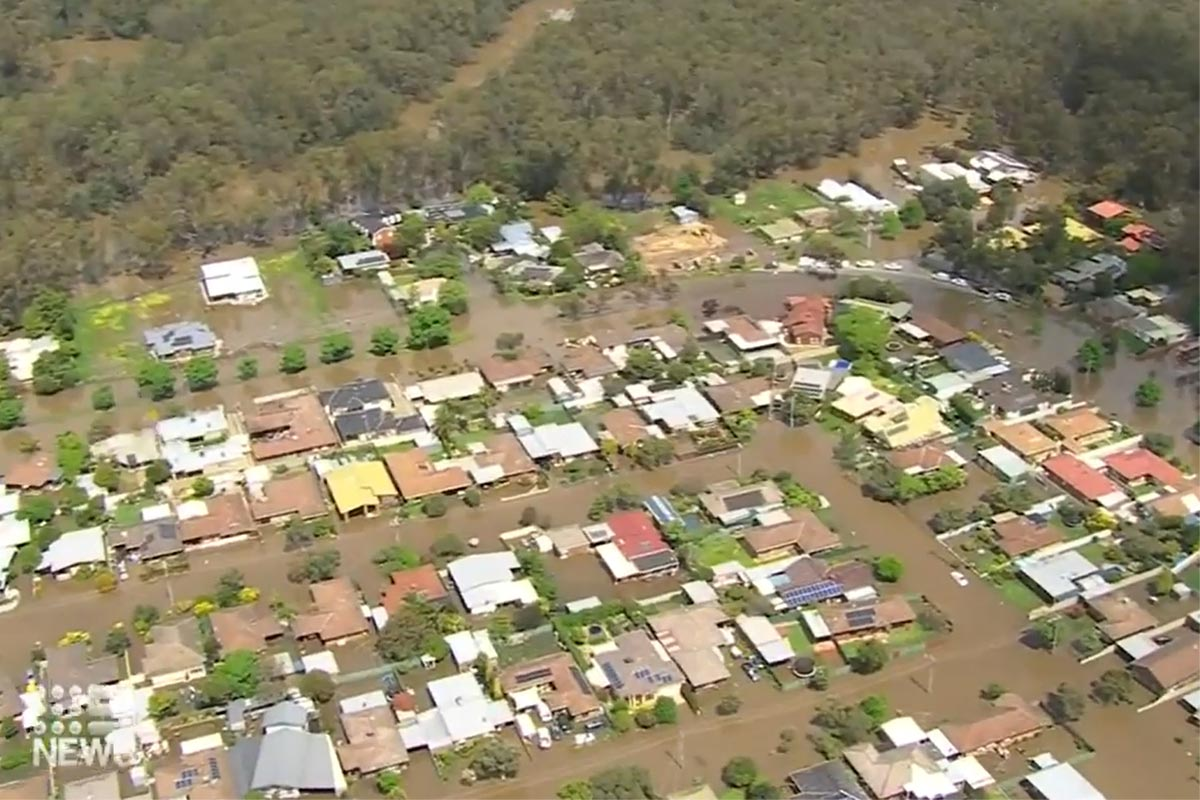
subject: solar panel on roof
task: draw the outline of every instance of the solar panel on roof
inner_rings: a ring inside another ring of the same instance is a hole
[[[609,681],[610,685],[614,688],[619,689],[623,687],[624,683],[611,664],[605,663],[600,666],[603,672]]]
[[[842,592],[840,583],[832,581],[825,581],[811,585],[787,589],[780,592],[781,598],[792,607],[838,596]]]
[[[860,609],[851,611],[846,614],[846,619],[849,625],[853,627],[859,627],[873,624],[876,616],[874,609]]]
[[[723,504],[730,510],[743,510],[755,507],[763,504],[764,500],[761,490],[751,490],[726,497]]]
[[[644,679],[650,678],[652,674],[651,670],[647,668],[641,668],[635,671],[634,671],[633,675],[635,678]]]
[[[215,781],[220,780],[221,776],[219,765],[216,758],[210,757],[208,760],[208,767],[210,775],[210,780]]]
[[[552,676],[552,670],[548,668],[538,668],[530,671],[520,673],[514,677],[517,683],[526,683],[544,680]]]

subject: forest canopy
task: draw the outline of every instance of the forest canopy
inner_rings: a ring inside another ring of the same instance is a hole
[[[519,0],[255,0],[0,0],[0,206],[6,235],[0,249],[0,326],[13,327],[37,286],[73,287],[121,271],[163,276],[177,250],[205,251],[233,241],[266,242],[333,210],[435,196],[482,179],[529,197],[653,189],[667,181],[659,159],[668,148],[712,155],[715,189],[848,149],[889,126],[911,124],[930,108],[967,113],[969,135],[977,145],[1013,145],[1017,151],[1100,192],[1153,208],[1194,208],[1198,175],[1199,14],[1195,2],[1118,0],[978,2],[974,0],[737,0],[580,0],[572,23],[547,25],[502,73],[442,104],[436,137],[397,123],[405,103],[430,97],[479,42],[493,35]],[[122,64],[77,63],[68,75],[54,69],[54,40],[136,39],[138,57]]]

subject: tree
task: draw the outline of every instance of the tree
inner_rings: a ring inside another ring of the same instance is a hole
[[[376,356],[385,356],[395,354],[399,348],[400,336],[393,328],[384,326],[375,328],[371,334],[368,352]]]
[[[869,674],[877,672],[885,666],[889,658],[886,648],[879,641],[871,640],[863,644],[851,659],[851,667],[858,674]]]
[[[1089,374],[1097,372],[1101,369],[1105,357],[1102,345],[1094,339],[1087,339],[1079,347],[1076,354],[1076,367],[1079,372]]]
[[[889,704],[887,698],[881,695],[869,695],[859,702],[859,708],[863,711],[876,727],[884,722],[891,716],[891,709]]]
[[[421,504],[421,509],[423,514],[431,518],[438,518],[444,516],[448,510],[448,506],[445,498],[441,495],[433,495],[424,499]]]
[[[768,781],[761,780],[754,783],[746,789],[745,795],[748,800],[778,800],[783,797],[781,789]]]
[[[904,225],[896,212],[885,212],[880,219],[880,237],[885,240],[894,240],[904,231]]]
[[[219,576],[216,591],[213,597],[219,607],[228,608],[238,605],[240,601],[239,596],[246,585],[244,576],[238,569],[231,569],[224,572]]]
[[[157,486],[162,484],[169,480],[171,476],[171,469],[168,463],[163,460],[155,460],[146,465],[145,470],[145,479],[147,483],[152,486]]]
[[[435,539],[430,548],[430,552],[437,558],[445,560],[455,558],[461,556],[465,551],[465,545],[459,537],[453,534],[445,534]]]
[[[1132,702],[1134,683],[1132,677],[1128,671],[1121,669],[1108,669],[1092,685],[1092,693],[1096,700],[1104,705],[1118,705]]]
[[[177,711],[178,697],[174,692],[156,691],[148,699],[148,712],[151,718],[157,721],[161,721],[174,715]]]
[[[111,386],[105,385],[96,387],[91,396],[91,400],[92,408],[97,411],[106,411],[115,407],[116,403],[113,391]]]
[[[253,697],[258,690],[262,676],[258,654],[248,650],[232,650],[219,662],[211,670],[205,690],[207,695],[217,701],[227,701],[233,699]]]
[[[108,632],[104,644],[104,648],[105,652],[118,656],[122,655],[130,648],[131,644],[130,636],[121,623],[117,623]]]
[[[730,694],[722,698],[718,703],[716,707],[716,713],[721,716],[730,716],[738,713],[742,705],[742,701],[735,695]]]
[[[191,487],[191,492],[194,497],[202,498],[211,496],[215,490],[214,482],[209,478],[205,476],[200,476],[192,480]]]
[[[136,633],[141,636],[145,636],[151,628],[158,622],[161,617],[159,609],[154,606],[146,604],[138,604],[133,611],[132,620],[133,626]]]
[[[158,401],[174,397],[176,389],[175,384],[175,377],[168,365],[162,362],[150,360],[146,360],[138,367],[135,377],[135,381],[143,395],[154,401]]]
[[[120,475],[116,467],[111,461],[105,460],[95,465],[92,475],[93,480],[97,486],[110,492],[116,492],[120,485]]]
[[[556,797],[560,800],[594,800],[594,795],[590,781],[580,779],[571,781],[561,786],[556,793]]]
[[[632,459],[636,465],[644,469],[652,469],[669,464],[674,461],[675,455],[674,447],[670,440],[652,437],[638,442],[632,449],[630,453]]]
[[[633,719],[637,726],[642,729],[647,730],[657,726],[658,720],[654,712],[651,708],[642,708],[634,713]]]
[[[13,396],[0,397],[0,430],[7,431],[24,424],[24,404],[20,398]]]
[[[1140,382],[1136,388],[1134,395],[1135,403],[1138,407],[1149,408],[1157,406],[1162,401],[1163,391],[1162,386],[1155,378],[1151,376]]]
[[[336,690],[336,686],[332,678],[327,672],[318,669],[305,673],[301,679],[299,688],[302,694],[318,703],[326,703],[334,697]]]
[[[60,434],[56,438],[56,462],[65,480],[72,481],[86,470],[90,459],[88,444],[77,434],[68,431]]]
[[[1085,699],[1080,692],[1066,684],[1062,683],[1046,697],[1046,710],[1055,721],[1060,723],[1076,721],[1081,718],[1086,708]]]
[[[511,351],[516,352],[523,346],[524,340],[524,334],[520,332],[502,332],[495,338],[495,349],[500,352]]]
[[[79,352],[74,343],[64,343],[58,350],[42,352],[32,366],[32,387],[35,394],[42,395],[51,395],[79,384],[82,379],[82,375],[78,360]]]
[[[877,359],[881,357],[890,334],[890,327],[886,319],[877,312],[865,308],[853,307],[837,314],[834,318],[834,334],[839,346],[839,353],[845,358],[852,360],[863,358]]]
[[[926,218],[925,209],[920,200],[916,198],[910,198],[901,206],[898,212],[898,217],[904,228],[911,229],[915,229],[921,227],[924,223]]]
[[[295,583],[316,583],[334,578],[341,561],[341,554],[336,550],[324,550],[314,552],[308,555],[301,561],[294,564],[287,573],[288,580]]]
[[[903,574],[904,570],[903,564],[898,558],[888,555],[875,559],[872,565],[873,571],[876,579],[886,583],[894,583],[898,581]]]
[[[1174,440],[1171,435],[1159,432],[1148,432],[1143,437],[1143,446],[1148,450],[1161,457],[1166,457],[1174,450]]]
[[[1057,618],[1042,617],[1033,624],[1029,630],[1027,636],[1029,644],[1035,648],[1050,651],[1056,649],[1059,639],[1060,623]]]
[[[669,697],[661,696],[656,699],[653,709],[653,713],[658,724],[675,724],[678,720],[678,707],[676,701]]]
[[[407,344],[409,349],[417,350],[432,349],[447,345],[451,337],[451,315],[447,310],[439,305],[422,305],[409,314],[409,330]]]
[[[439,288],[438,297],[438,305],[454,316],[459,316],[466,313],[468,309],[468,293],[465,284],[459,280],[449,280]]]
[[[738,756],[729,760],[723,767],[721,771],[721,780],[727,787],[744,789],[750,786],[758,779],[759,773],[757,765],[751,758],[743,756]]]
[[[246,381],[250,380],[258,376],[259,372],[259,365],[257,359],[250,357],[244,357],[238,360],[236,367],[237,376],[239,380]]]
[[[413,568],[420,564],[420,557],[416,552],[402,545],[389,545],[376,552],[372,557],[372,563],[378,567],[383,574],[387,575],[395,572]]]
[[[517,752],[512,748],[499,739],[494,738],[486,740],[475,749],[469,767],[477,777],[483,779],[512,778],[517,776],[519,768],[519,761]]]
[[[398,800],[404,797],[403,785],[399,774],[393,770],[389,770],[380,771],[375,778],[375,782],[376,790],[382,795],[390,800]]]
[[[321,363],[326,364],[338,363],[353,357],[353,341],[348,333],[340,332],[326,335],[321,339],[319,351],[319,359]]]
[[[410,596],[389,618],[376,642],[376,652],[387,662],[405,662],[427,653],[437,659],[444,658],[449,649],[442,637],[447,634],[462,630],[465,624],[460,616],[444,606],[431,604],[417,596]]]
[[[303,347],[299,344],[294,343],[285,346],[281,352],[279,367],[280,371],[286,374],[297,374],[307,369],[307,355]]]
[[[211,389],[217,385],[219,376],[218,367],[214,358],[210,356],[197,356],[188,360],[184,366],[184,376],[190,391],[195,392]]]
[[[663,369],[663,363],[651,349],[643,347],[636,347],[629,351],[625,367],[623,373],[631,379],[637,381],[654,380],[661,376]]]

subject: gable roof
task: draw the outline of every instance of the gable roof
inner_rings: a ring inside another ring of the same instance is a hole
[[[753,410],[767,405],[770,401],[771,381],[765,377],[753,377],[727,383],[705,387],[705,392],[714,406],[723,414],[743,410]]]
[[[309,469],[277,477],[263,483],[249,485],[250,510],[254,519],[260,522],[292,514],[304,518],[314,517],[326,513],[326,507],[318,479]]]
[[[634,445],[650,436],[647,424],[638,412],[631,408],[617,408],[605,413],[600,420],[604,430],[622,447],[629,447]]]
[[[888,460],[899,470],[918,469],[924,471],[932,470],[944,466],[953,466],[959,462],[952,458],[949,449],[941,444],[932,443],[923,445],[893,450],[888,453]]]
[[[282,626],[273,613],[262,602],[213,611],[209,616],[209,621],[213,631],[213,636],[223,651],[242,650],[258,651],[262,649],[268,641],[282,635],[284,631]]]
[[[4,484],[9,487],[24,489],[35,489],[44,487],[61,479],[61,473],[51,455],[39,452],[33,454],[11,466],[4,474]]]
[[[145,646],[145,653],[143,659],[143,671],[152,678],[156,676],[196,669],[204,666],[206,661],[200,628],[195,617],[187,617],[172,623],[164,623],[151,627],[150,640]]]
[[[324,478],[334,503],[339,513],[346,515],[364,508],[375,508],[386,498],[397,496],[398,492],[384,464],[378,460],[350,462],[336,467],[325,473]]]
[[[1162,693],[1176,686],[1194,681],[1200,674],[1200,633],[1184,628],[1179,630],[1170,641],[1133,662],[1134,673],[1156,693]]]
[[[316,635],[325,643],[368,632],[368,624],[362,612],[358,591],[348,578],[341,577],[313,584],[309,588],[313,601],[313,609],[297,616],[292,622],[293,634],[298,638]]]
[[[390,613],[394,613],[401,607],[409,595],[416,595],[428,601],[438,601],[448,596],[448,592],[441,580],[436,567],[431,564],[424,564],[410,569],[392,572],[389,577],[390,581],[382,592],[381,605]]]
[[[428,496],[460,490],[470,487],[472,482],[467,472],[458,466],[449,466],[441,470],[431,461],[427,453],[419,448],[410,450],[389,453],[384,456],[384,463],[402,497],[406,500],[420,499]]]
[[[318,792],[334,792],[341,795],[345,788],[345,779],[338,762],[331,739],[327,734],[309,732],[293,727],[281,727],[261,736],[241,739],[229,751],[237,796],[243,797],[252,791],[265,791],[277,788],[296,790],[303,793]]]
[[[816,553],[836,547],[841,543],[840,537],[832,531],[810,509],[794,509],[789,512],[790,519],[785,522],[748,529],[743,535],[743,542],[751,554],[757,556],[791,545],[795,546],[807,553]]]
[[[208,513],[198,516],[190,516],[181,520],[179,527],[180,538],[185,544],[189,544],[215,538],[245,534],[256,530],[245,496],[240,490],[210,496],[201,501]]]
[[[143,340],[152,353],[159,358],[169,358],[181,352],[192,352],[216,348],[217,336],[208,325],[200,322],[185,321],[148,329],[143,332]]]
[[[628,510],[614,513],[605,521],[613,535],[613,542],[624,557],[635,564],[638,559],[671,550],[669,545],[659,532],[648,514],[640,510]]]
[[[930,338],[936,346],[943,347],[963,341],[966,337],[966,333],[935,316],[917,313],[912,316],[912,323],[928,334]]]
[[[994,524],[997,544],[1006,555],[1013,558],[1031,553],[1062,540],[1062,534],[1056,527],[1043,523],[1036,523],[1024,516],[1017,516]]]
[[[965,372],[979,372],[1001,366],[1001,362],[979,343],[972,341],[961,341],[942,348],[938,351],[942,358],[954,369]]]
[[[1135,449],[1113,454],[1104,459],[1105,464],[1122,479],[1130,481],[1148,478],[1163,486],[1179,487],[1185,482],[1181,471],[1159,456],[1144,448],[1139,447]]]
[[[1044,712],[1014,693],[1005,693],[995,700],[993,712],[973,722],[943,725],[942,731],[961,753],[969,755],[991,746],[1001,744],[1010,740],[1027,736],[1050,726],[1052,722]]]
[[[1119,487],[1111,480],[1073,455],[1064,453],[1050,458],[1043,462],[1043,467],[1052,477],[1081,497],[1094,502],[1109,495],[1120,493]]]
[[[94,659],[90,657],[87,644],[82,643],[46,648],[46,681],[51,687],[60,686],[67,690],[74,685],[86,690],[91,685],[115,683],[120,677],[117,657],[107,654]]]

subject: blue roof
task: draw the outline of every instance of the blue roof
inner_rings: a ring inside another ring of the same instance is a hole
[[[656,495],[650,497],[644,502],[644,506],[661,528],[673,522],[682,522],[682,519],[667,497]]]

